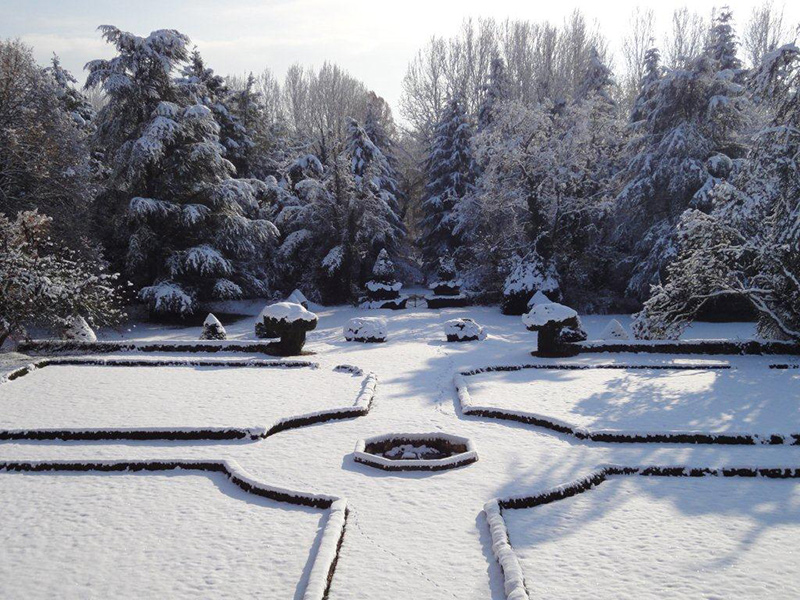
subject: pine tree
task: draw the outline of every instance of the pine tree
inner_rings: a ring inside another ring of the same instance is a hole
[[[664,70],[661,65],[660,51],[654,47],[647,50],[644,61],[644,73],[642,79],[639,84],[639,92],[635,100],[630,119],[634,125],[645,119],[652,109],[652,103],[655,91],[658,83],[664,74]]]
[[[108,151],[113,173],[108,185],[112,192],[108,200],[122,204],[128,233],[125,266],[133,282],[143,286],[139,294],[153,313],[183,316],[196,311],[198,300],[238,298],[250,294],[264,295],[268,290],[268,276],[263,259],[277,233],[261,205],[269,190],[261,180],[233,180],[234,166],[224,158],[224,149],[219,141],[219,126],[208,106],[194,103],[170,74],[188,58],[188,38],[176,31],[156,31],[144,39],[107,25],[101,28],[104,38],[115,46],[119,55],[112,59],[91,61],[87,86],[101,85],[110,99],[101,114],[100,139]]]
[[[621,173],[616,220],[612,242],[625,255],[619,270],[630,273],[625,294],[641,300],[647,297],[651,285],[658,283],[665,273],[664,267],[675,256],[674,229],[682,212],[691,206],[701,208],[708,205],[710,191],[722,179],[713,173],[716,167],[744,155],[739,137],[747,118],[747,105],[744,90],[729,74],[735,59],[729,55],[731,45],[723,33],[728,28],[723,17],[715,25],[712,41],[702,55],[689,62],[686,68],[669,71],[647,89],[648,98],[640,104],[642,119],[634,130],[636,134],[627,151],[627,165]]]
[[[475,168],[471,148],[471,128],[460,102],[454,98],[449,101],[444,109],[434,133],[425,165],[427,176],[427,183],[422,203],[423,217],[421,223],[423,256],[428,269],[433,270],[438,263],[438,257],[445,254],[452,254],[459,244],[454,229],[456,225],[453,210],[460,200],[473,189],[475,178]]]

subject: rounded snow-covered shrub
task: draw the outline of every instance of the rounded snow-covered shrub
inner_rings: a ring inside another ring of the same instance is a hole
[[[347,341],[354,341],[368,343],[374,343],[385,342],[387,337],[387,322],[385,319],[376,317],[358,317],[350,320],[344,327],[344,336]]]
[[[73,316],[68,318],[62,333],[62,339],[71,341],[96,342],[97,338],[94,332],[83,317],[79,316]]]
[[[222,323],[212,314],[210,312],[204,321],[202,331],[200,337],[201,340],[224,340],[228,337]]]
[[[316,328],[318,320],[317,316],[303,307],[299,304],[287,302],[279,302],[265,307],[259,315],[256,325],[256,336],[261,337],[280,337],[280,342],[275,343],[274,349],[280,354],[286,356],[300,354],[304,346],[307,332]]]
[[[534,306],[529,313],[523,315],[522,320],[528,330],[538,332],[538,347],[537,354],[541,356],[567,356],[575,354],[575,350],[569,347],[570,343],[586,340],[587,336],[576,311],[559,303],[545,303]]]
[[[727,178],[731,173],[733,169],[733,161],[725,154],[717,153],[708,158],[707,163],[707,169],[712,176],[718,178]]]
[[[605,340],[629,340],[630,338],[622,324],[617,320],[613,318],[604,329],[600,336],[600,339]]]
[[[549,294],[554,298],[558,298],[560,294],[556,270],[552,265],[547,266],[538,254],[532,253],[524,258],[516,257],[512,261],[509,273],[504,284],[501,308],[503,314],[512,315],[522,315],[528,307],[528,302],[536,292],[541,291]]]
[[[459,318],[448,320],[444,325],[445,334],[448,342],[459,342],[483,340],[486,336],[484,328],[471,318]]]
[[[297,303],[307,309],[309,305],[308,299],[305,296],[299,289],[295,289],[289,296],[287,299],[287,302]]]

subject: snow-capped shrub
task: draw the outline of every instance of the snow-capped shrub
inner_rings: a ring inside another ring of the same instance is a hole
[[[163,281],[154,285],[142,288],[139,293],[139,298],[147,304],[151,313],[161,315],[171,314],[184,317],[192,314],[196,308],[196,300],[193,294],[185,289],[180,285],[171,281]]]
[[[450,320],[444,323],[444,332],[449,342],[472,341],[483,340],[486,336],[484,328],[471,318],[459,318]]]
[[[577,312],[566,306],[557,303],[537,304],[522,319],[528,330],[538,332],[538,345],[537,354],[543,356],[567,356],[575,353],[574,349],[569,348],[568,344],[588,339],[587,335],[578,316]]]
[[[307,331],[315,330],[318,320],[317,315],[307,310],[299,304],[287,302],[279,302],[265,307],[258,316],[255,328],[256,336],[261,337],[280,337],[280,342],[276,343],[274,348],[282,355],[288,356],[300,354],[304,345]]]
[[[545,266],[541,258],[534,252],[524,258],[516,257],[512,260],[511,270],[505,281],[503,291],[502,310],[503,314],[514,315],[522,315],[528,307],[528,302],[535,293],[539,291],[549,294],[554,297],[559,298],[559,287],[557,279],[557,274],[553,265]]]
[[[289,296],[287,299],[288,302],[299,304],[307,309],[309,302],[305,296],[299,289],[295,289]]]
[[[618,320],[614,319],[609,322],[600,335],[600,339],[605,340],[629,340],[630,338],[622,324]]]
[[[541,291],[537,291],[530,299],[528,302],[528,310],[532,309],[535,305],[551,303],[552,301],[548,296]]]
[[[200,336],[200,340],[223,340],[227,339],[227,335],[222,323],[212,314],[210,312],[204,321],[202,332]]]
[[[395,267],[393,263],[390,259],[386,250],[382,249],[379,254],[372,271],[372,278],[365,284],[367,300],[372,301],[393,300],[398,298],[402,285],[395,277]]]
[[[71,341],[92,342],[96,342],[97,338],[94,332],[86,321],[82,316],[73,316],[67,318],[65,327],[62,333],[62,339]]]
[[[457,273],[454,259],[448,256],[444,256],[439,258],[439,266],[436,275],[436,279],[429,284],[429,288],[437,295],[458,295],[460,292],[460,287],[462,283],[457,277]]]
[[[382,342],[386,341],[388,331],[386,319],[375,317],[358,317],[350,320],[344,327],[344,336],[347,341],[355,341],[369,343]]]

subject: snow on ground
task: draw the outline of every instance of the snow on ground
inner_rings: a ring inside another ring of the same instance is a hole
[[[292,590],[308,577],[309,559],[325,516],[322,511],[275,502],[245,493],[221,475],[153,474],[90,474],[0,473],[0,504],[3,508],[3,522],[0,531],[0,598],[167,598],[190,597],[243,598],[256,591],[265,598],[292,598]]]
[[[761,480],[707,477],[701,479],[627,476],[612,478],[593,489],[571,498],[535,508],[503,510],[511,541],[527,577],[527,587],[533,598],[653,599],[658,598],[774,598],[794,594],[800,577],[800,563],[793,548],[800,533],[800,482],[788,480]]]
[[[788,446],[698,446],[667,444],[603,444],[586,442],[531,426],[461,415],[453,382],[453,371],[490,365],[532,363],[537,336],[525,330],[519,317],[502,316],[496,306],[432,310],[421,308],[379,312],[387,318],[391,336],[385,344],[353,344],[345,341],[341,330],[350,318],[377,314],[348,307],[309,307],[320,318],[317,329],[309,333],[306,349],[316,354],[307,358],[320,364],[319,373],[328,373],[338,364],[352,364],[378,375],[377,393],[370,415],[282,432],[259,442],[0,443],[0,460],[201,458],[218,460],[233,459],[257,480],[273,485],[347,498],[350,514],[330,593],[331,600],[415,597],[427,599],[497,600],[504,598],[502,574],[493,556],[482,505],[491,498],[533,493],[571,481],[602,464],[727,466],[731,465],[800,466],[800,448]],[[385,434],[436,431],[464,437],[473,441],[480,460],[466,467],[440,472],[386,472],[354,462],[353,453],[357,440]],[[454,344],[445,342],[444,321],[469,316],[485,326],[488,338],[480,343]],[[140,324],[126,338],[188,340],[199,338],[200,328],[166,328]],[[685,359],[652,355],[586,355],[569,361],[594,365],[611,361],[662,364]],[[263,302],[218,312],[247,312],[249,317],[230,324],[223,320],[231,339],[254,339],[253,324]],[[686,334],[716,337],[749,337],[753,326],[702,324]],[[615,317],[628,327],[627,316],[582,317],[591,340]],[[47,369],[0,387],[0,405],[11,386],[47,374]],[[790,596],[800,584],[800,577],[794,575],[782,589]],[[791,545],[772,547],[773,554],[789,556]],[[23,559],[37,565],[44,556],[33,551]],[[291,598],[295,588],[287,585],[275,598]],[[197,403],[208,395],[202,387],[192,387]],[[275,589],[285,584],[267,574],[264,579]],[[684,360],[717,362],[714,357],[688,357]],[[155,369],[141,370],[142,378],[153,377]],[[232,369],[231,387],[241,369]],[[7,558],[0,545],[0,563]],[[776,526],[765,522],[766,532]]]
[[[732,363],[733,369],[680,370],[604,369],[569,370],[543,369],[525,369],[520,371],[483,373],[466,379],[470,395],[476,404],[542,415],[589,430],[641,431],[650,432],[685,431],[770,434],[800,433],[800,407],[797,402],[800,392],[800,370],[769,370],[767,362],[776,360],[759,357],[719,357],[718,363]]]
[[[255,367],[211,367],[183,366],[135,367],[80,365],[52,365],[35,371],[24,377],[3,384],[0,428],[13,429],[104,427],[243,427],[268,426],[280,418],[331,408],[353,406],[360,388],[362,379],[328,369]]]

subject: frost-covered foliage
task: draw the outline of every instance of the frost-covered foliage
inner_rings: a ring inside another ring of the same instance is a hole
[[[512,260],[510,272],[505,281],[503,291],[502,310],[504,314],[515,315],[522,315],[527,309],[531,298],[537,293],[546,293],[549,297],[558,299],[560,295],[558,277],[553,265],[545,265],[540,257],[533,252],[524,257],[515,256]]]
[[[143,39],[109,26],[101,28],[105,39],[116,46],[118,57],[90,62],[87,86],[102,86],[110,101],[100,114],[99,137],[107,146],[113,171],[109,182],[110,196],[122,206],[128,226],[122,235],[127,243],[125,266],[133,282],[143,286],[139,296],[153,312],[183,316],[196,311],[198,301],[266,294],[269,288],[268,256],[279,232],[268,218],[269,185],[255,179],[233,179],[235,171],[220,140],[220,125],[214,116],[228,114],[219,104],[222,83],[195,56],[183,79],[173,80],[172,71],[187,60],[188,37],[174,31],[158,31]],[[226,140],[230,143],[239,130],[232,118]]]
[[[721,11],[714,22],[705,51],[682,68],[669,70],[659,79],[655,57],[650,54],[648,74],[636,103],[634,137],[627,150],[627,165],[622,173],[612,240],[623,256],[618,268],[629,274],[626,295],[646,299],[651,285],[659,282],[664,268],[675,255],[674,229],[683,211],[690,207],[707,210],[712,189],[724,179],[709,172],[709,157],[722,155],[735,160],[744,156],[741,136],[748,114],[748,105],[736,51],[736,45],[728,11]]]
[[[202,340],[224,340],[227,338],[227,334],[221,322],[212,314],[210,312],[204,321],[200,338]]]
[[[455,254],[465,269],[464,279],[470,289],[480,290],[489,297],[500,295],[508,278],[523,256],[530,255],[543,275],[561,273],[561,278],[552,289],[559,288],[582,309],[603,309],[608,304],[600,294],[591,296],[586,292],[604,279],[609,268],[608,251],[601,242],[601,221],[609,203],[605,195],[617,164],[623,133],[616,106],[610,98],[608,70],[594,60],[585,75],[584,95],[558,104],[546,102],[532,106],[513,101],[501,105],[493,122],[475,138],[476,159],[482,166],[482,172],[474,189],[456,206],[454,230],[462,244]],[[520,315],[534,289],[524,298],[519,298],[514,313]]]
[[[488,78],[484,88],[484,96],[478,114],[478,132],[492,124],[495,119],[495,114],[501,105],[511,98],[510,84],[506,70],[505,61],[500,57],[495,57],[492,61]]]
[[[92,343],[97,341],[96,335],[85,319],[81,315],[68,317],[65,321],[62,333],[62,339],[66,340]]]
[[[51,233],[70,247],[92,255],[85,238],[91,235],[90,211],[95,193],[94,169],[87,138],[91,116],[82,96],[72,85],[72,79],[55,58],[51,67],[43,69],[36,64],[31,50],[20,41],[0,41],[0,212],[13,219],[19,211],[36,210],[53,217]]]
[[[459,244],[454,213],[456,206],[473,187],[476,168],[472,156],[471,143],[472,131],[467,117],[458,99],[453,98],[447,104],[441,115],[430,145],[425,165],[427,182],[421,205],[423,216],[420,225],[422,232],[422,250],[424,259],[431,269],[435,268],[439,256],[453,253]]]
[[[393,257],[404,248],[405,229],[399,215],[398,188],[391,165],[378,147],[357,122],[351,120],[345,149],[330,167],[323,169],[319,160],[312,156],[303,157],[290,167],[286,181],[276,186],[275,193],[278,198],[275,222],[282,232],[282,241],[278,251],[281,279],[316,292],[312,299],[332,303],[351,301],[357,298],[359,289],[369,279],[374,261],[383,248]]]
[[[0,346],[8,336],[24,335],[26,326],[37,325],[62,330],[70,324],[73,318],[86,317],[94,325],[113,324],[125,316],[121,309],[121,295],[118,289],[118,275],[106,272],[103,262],[83,259],[78,254],[51,240],[49,234],[51,219],[34,211],[19,213],[14,221],[0,214]]]
[[[755,97],[768,106],[773,120],[757,133],[746,168],[740,170],[731,183],[717,186],[711,196],[711,209],[708,214],[695,210],[687,210],[679,221],[677,239],[678,252],[675,260],[669,265],[667,282],[656,287],[634,324],[635,335],[645,338],[675,338],[708,302],[719,297],[732,296],[749,299],[759,315],[759,327],[763,336],[800,340],[800,165],[798,159],[800,140],[800,52],[795,45],[786,45],[767,55],[751,79]]]

